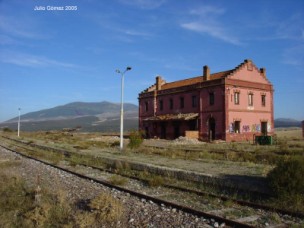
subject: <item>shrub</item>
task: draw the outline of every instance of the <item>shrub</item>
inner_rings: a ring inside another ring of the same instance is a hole
[[[115,160],[115,161],[111,166],[110,164],[108,168],[113,169],[114,169],[114,171],[118,173],[119,172],[123,170],[123,163],[121,161],[117,160]]]
[[[96,220],[100,222],[114,222],[119,220],[122,218],[124,209],[122,204],[119,200],[114,198],[110,195],[105,193],[102,193],[92,200],[89,206],[92,210]]]
[[[279,147],[279,150],[282,152],[288,152],[288,143],[286,138],[285,137],[279,140],[277,140],[277,143]]]
[[[164,184],[164,178],[160,176],[150,176],[152,177],[148,178],[148,185],[152,187],[156,187],[160,186]]]
[[[110,147],[116,147],[120,146],[120,141],[115,141],[111,143],[110,142]]]
[[[113,175],[108,179],[111,184],[118,185],[122,186],[126,184],[128,180],[125,178],[121,176],[115,175]]]
[[[5,127],[4,129],[3,127],[3,132],[9,133],[13,132],[13,130],[7,127]]]
[[[132,131],[131,131],[129,136],[130,138],[128,146],[129,147],[132,149],[134,148],[138,148],[143,142],[144,138],[143,140],[143,133],[142,131],[134,130]]]
[[[24,181],[17,177],[10,177],[4,174],[0,174],[0,196],[1,194],[0,201],[0,227],[20,227],[24,226],[24,219],[21,217],[29,210],[30,210],[33,204],[33,195],[26,186]]]
[[[284,197],[290,195],[301,195],[304,199],[304,180],[303,176],[304,172],[304,158],[293,158],[287,161],[280,161],[276,167],[268,174],[268,179],[271,187],[274,193],[278,197]]]
[[[122,221],[124,209],[123,204],[117,199],[108,194],[103,193],[92,200],[88,206],[87,204],[89,210],[85,210],[77,205],[73,205],[67,198],[68,193],[65,191],[53,189],[51,194],[43,185],[40,194],[39,200],[37,200],[37,192],[33,188],[29,188],[25,180],[16,176],[5,174],[3,174],[3,170],[8,167],[11,168],[14,164],[8,163],[4,166],[0,166],[0,227],[84,227],[116,227],[115,225],[118,221]]]

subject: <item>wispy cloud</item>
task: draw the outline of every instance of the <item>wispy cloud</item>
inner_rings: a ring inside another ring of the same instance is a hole
[[[287,49],[283,52],[283,63],[290,65],[292,65],[304,69],[304,54],[303,56],[304,50],[304,44],[300,45]]]
[[[215,24],[216,23],[196,21],[198,22],[183,23],[181,26],[182,27],[189,30],[209,35],[213,37],[235,45],[240,45],[242,44],[238,38],[228,34],[226,30],[226,29],[223,28],[223,26]]]
[[[23,53],[19,53],[7,51],[6,53],[5,51],[0,53],[0,62],[5,63],[13,64],[18,66],[31,67],[58,67],[73,68],[77,67],[76,65],[55,60],[47,58],[43,56],[32,55]]]
[[[203,15],[205,16],[207,14],[219,14],[217,15],[223,14],[226,10],[223,8],[211,6],[206,6],[199,8],[190,10],[190,14],[197,15],[201,15],[199,16]]]
[[[255,21],[248,22],[246,27],[253,31],[251,35],[246,37],[246,40],[271,41],[274,40],[281,40],[300,41],[304,41],[304,19],[303,14],[297,13],[289,15],[286,17],[278,17],[267,12],[266,16],[263,14],[253,20]]]
[[[295,14],[288,18],[285,18],[276,25],[276,37],[282,39],[287,39],[300,40],[304,41],[304,19],[303,15],[299,14]]]
[[[117,30],[127,35],[134,36],[147,37],[149,37],[154,36],[152,34],[147,32],[136,30],[122,29]]]
[[[12,18],[14,17],[4,16],[0,15],[0,30],[6,34],[10,36],[13,36],[23,38],[29,38],[33,39],[42,38],[42,35],[35,32],[33,28],[31,28],[34,22],[30,21],[29,20],[24,18],[20,19]]]
[[[180,24],[181,27],[188,30],[211,36],[222,41],[236,45],[241,45],[242,43],[237,37],[231,34],[224,23],[222,23],[219,17],[225,13],[225,9],[217,7],[209,6],[205,6],[197,9],[193,9],[189,11],[189,15],[197,17],[189,22],[185,22]]]
[[[19,42],[10,37],[6,35],[1,35],[0,33],[0,45],[7,45],[18,44]]]
[[[147,32],[139,29],[133,29],[123,28],[119,26],[115,26],[111,27],[106,27],[111,30],[115,33],[115,37],[122,41],[129,42],[133,42],[134,40],[134,38],[148,39],[154,36],[151,32]]]
[[[133,42],[137,39],[135,38],[144,39],[149,39],[153,37],[154,36],[153,32],[150,31],[152,30],[147,30],[146,27],[143,22],[136,22],[136,24],[132,23],[134,22],[128,23],[122,23],[117,15],[106,15],[108,16],[102,15],[103,16],[97,15],[90,15],[90,20],[98,25],[102,30],[106,30],[107,31],[103,37],[106,38],[113,39],[128,43]]]
[[[142,9],[155,9],[159,7],[164,4],[167,0],[120,0],[118,1],[124,4],[129,5]]]

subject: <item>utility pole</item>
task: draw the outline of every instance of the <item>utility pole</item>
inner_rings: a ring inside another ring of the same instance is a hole
[[[20,112],[21,108],[18,108],[19,113],[18,126],[18,138],[20,135]]]
[[[122,152],[123,148],[123,101],[124,85],[124,75],[126,72],[131,70],[132,68],[128,66],[125,70],[126,71],[121,72],[118,68],[115,72],[121,74],[121,103],[120,120],[120,149]]]

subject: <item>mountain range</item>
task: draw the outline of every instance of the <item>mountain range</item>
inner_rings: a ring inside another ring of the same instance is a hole
[[[120,122],[120,111],[121,107],[120,104],[104,101],[100,102],[75,102],[64,105],[25,114],[21,116],[21,128],[25,131],[33,131],[60,130],[64,128],[78,128],[82,131],[87,132],[97,131],[95,132],[119,132]],[[127,131],[131,129],[137,129],[138,125],[138,106],[128,103],[124,103],[124,129]],[[17,127],[18,117],[13,118],[0,124],[0,128],[4,128],[6,127],[15,130]]]
[[[24,131],[38,131],[57,130],[61,130],[64,128],[77,128],[84,132],[119,132],[120,124],[120,104],[106,101],[100,102],[75,102],[64,105],[25,114],[21,116],[21,129]],[[138,128],[138,106],[130,103],[124,103],[124,130],[126,131]],[[301,121],[285,118],[275,119],[275,128],[296,127],[301,127]],[[17,129],[18,116],[0,124],[0,129],[6,127],[15,130]]]
[[[275,128],[279,128],[292,127],[301,127],[301,121],[295,120],[296,119],[286,118],[278,118],[274,120],[274,122]]]

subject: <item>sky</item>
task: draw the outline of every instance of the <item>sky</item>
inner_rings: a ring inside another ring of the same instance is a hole
[[[265,67],[267,76],[275,88],[274,99],[275,118],[292,118],[304,121],[304,0],[257,0],[253,1],[235,0],[83,0],[0,0],[0,122],[18,116],[18,108],[21,108],[21,114],[37,111],[77,101],[88,102],[110,101],[120,104],[121,75],[115,72],[118,68],[122,73],[129,65],[133,70],[125,72],[124,102],[138,104],[138,94],[155,82],[155,76],[160,75],[168,82],[202,75],[203,65],[209,65],[211,73],[233,69],[246,59],[251,59],[258,68]],[[34,10],[40,7],[46,10]]]

